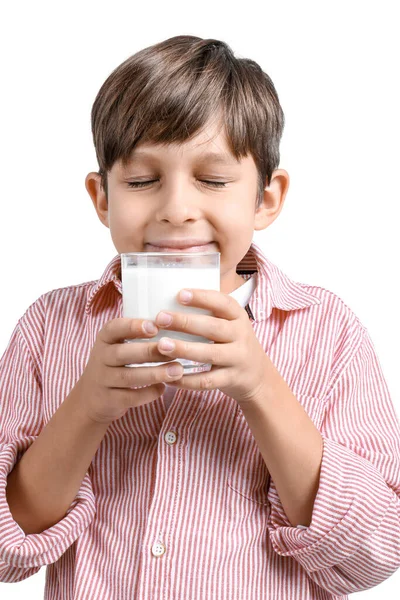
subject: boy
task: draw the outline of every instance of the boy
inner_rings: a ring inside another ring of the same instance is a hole
[[[236,58],[225,42],[180,35],[145,49],[126,60],[104,81],[92,108],[92,129],[100,170],[86,176],[86,187],[102,224],[109,228],[117,253],[99,280],[52,291],[40,297],[20,318],[0,363],[0,579],[4,582],[20,582],[47,564],[45,598],[71,600],[140,598],[278,600],[347,598],[347,594],[378,585],[400,566],[400,426],[370,336],[355,314],[333,292],[289,280],[252,242],[253,231],[266,229],[281,212],[290,181],[287,172],[277,167],[284,117],[273,83],[254,61]],[[169,326],[159,313],[152,331],[145,333],[143,320],[122,319],[120,254],[124,252],[182,249],[197,251],[200,245],[221,255],[221,291],[194,289],[189,304],[210,310],[213,316],[172,314]],[[159,329],[187,331],[214,340],[214,344],[177,343],[171,351],[150,340]],[[183,376],[178,357],[213,363],[209,372]],[[169,364],[131,369],[125,364],[163,361]],[[141,344],[123,344],[124,338],[149,338]],[[166,371],[171,364],[178,368],[174,375]]]

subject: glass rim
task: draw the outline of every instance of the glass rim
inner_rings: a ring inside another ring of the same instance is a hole
[[[206,255],[221,254],[220,252],[207,251],[203,252],[138,252],[120,253],[120,257],[127,256],[183,256],[181,255],[190,256],[201,256]]]

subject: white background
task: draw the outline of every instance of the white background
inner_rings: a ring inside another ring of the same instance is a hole
[[[97,279],[116,252],[107,228],[100,223],[83,182],[87,172],[98,169],[90,129],[90,109],[101,84],[116,66],[142,48],[180,33],[225,40],[238,57],[255,59],[271,77],[277,89],[286,119],[279,166],[288,170],[292,183],[281,215],[268,229],[253,236],[268,257],[294,280],[321,286],[336,293],[358,315],[373,339],[398,415],[400,411],[399,354],[399,178],[400,96],[398,79],[400,48],[396,2],[284,2],[239,3],[236,7],[230,2],[161,3],[97,2],[23,2],[3,4],[0,15],[1,26],[0,51],[2,90],[0,97],[1,216],[0,255],[1,267],[0,356],[4,351],[15,325],[30,304],[49,290]],[[42,599],[46,571],[43,567],[39,573],[21,583],[0,585],[1,599]],[[353,595],[367,599],[398,600],[400,571],[374,589]]]

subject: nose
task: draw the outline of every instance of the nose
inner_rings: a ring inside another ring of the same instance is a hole
[[[160,199],[160,203],[157,209],[156,218],[161,222],[169,222],[174,225],[177,226],[188,221],[197,220],[200,216],[200,210],[199,205],[193,196],[193,191],[185,191],[183,187],[178,190],[170,190],[169,192],[165,192]]]

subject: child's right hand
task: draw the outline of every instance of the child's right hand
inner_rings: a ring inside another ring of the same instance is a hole
[[[183,367],[178,362],[152,367],[129,367],[123,366],[133,363],[139,364],[149,362],[167,362],[169,358],[157,351],[157,342],[123,343],[124,339],[154,337],[158,332],[152,334],[146,333],[142,327],[143,319],[117,318],[107,322],[98,333],[87,364],[80,378],[74,388],[78,394],[80,406],[91,420],[101,423],[109,423],[122,417],[130,407],[137,407],[151,402],[161,396],[165,388],[164,382],[172,381],[180,378],[183,374]],[[179,365],[180,373],[174,376],[168,375],[167,368],[172,365]],[[150,386],[137,389],[131,389],[135,386]]]

